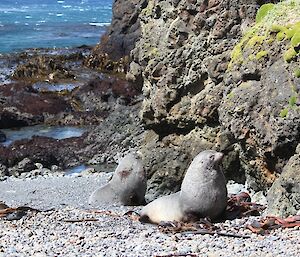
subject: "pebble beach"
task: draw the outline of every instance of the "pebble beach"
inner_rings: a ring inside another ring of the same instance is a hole
[[[182,233],[165,233],[156,225],[141,223],[125,213],[132,210],[138,213],[142,207],[104,206],[95,209],[88,205],[87,200],[90,193],[100,185],[104,185],[112,173],[104,173],[102,174],[89,174],[85,175],[77,174],[66,176],[41,176],[34,178],[9,178],[0,182],[0,199],[10,207],[27,206],[41,210],[41,212],[30,212],[19,220],[0,219],[0,256],[114,256],[300,256],[300,231],[299,227],[288,229],[276,229],[265,235],[256,235],[245,227],[261,217],[250,217],[214,224],[221,229],[217,232],[220,232],[243,236],[247,236],[247,238],[223,236],[218,234],[206,235]]]

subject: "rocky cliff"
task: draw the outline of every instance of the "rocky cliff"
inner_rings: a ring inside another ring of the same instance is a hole
[[[116,16],[108,33],[112,37],[115,25],[122,19],[127,21],[121,26],[126,27],[118,36],[131,30],[138,31],[135,35],[133,42],[127,79],[141,85],[144,96],[141,112],[141,118],[147,131],[141,148],[149,177],[149,197],[153,198],[158,194],[177,190],[188,165],[194,156],[200,151],[206,149],[222,150],[226,155],[223,164],[226,178],[247,184],[251,190],[267,193],[270,187],[280,183],[276,178],[296,171],[299,154],[296,150],[299,140],[300,131],[299,92],[300,88],[299,43],[299,0],[288,0],[275,5],[276,1],[242,0],[191,0],[187,1],[175,0],[144,0],[135,2],[135,6],[129,14]],[[290,187],[280,184],[282,195],[293,187],[298,182],[293,182]],[[116,1],[115,5],[131,6],[134,1]],[[299,198],[299,192],[292,202],[294,208]],[[278,194],[278,190],[273,188],[270,194]],[[271,213],[277,208],[273,200]],[[274,197],[269,195],[269,199],[282,199],[282,197]],[[296,211],[282,211],[283,215]]]

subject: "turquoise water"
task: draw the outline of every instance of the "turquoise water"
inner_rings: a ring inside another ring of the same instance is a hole
[[[110,23],[112,14],[112,0],[66,0],[62,1],[52,0],[20,0],[16,1],[10,0],[0,0],[0,53],[6,53],[18,51],[30,48],[38,48],[45,47],[49,48],[72,47],[83,45],[95,45]]]

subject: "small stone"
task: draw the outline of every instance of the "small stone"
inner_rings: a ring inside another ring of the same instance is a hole
[[[37,168],[38,169],[42,169],[43,168],[43,164],[39,163],[35,163],[35,165]]]
[[[86,169],[81,172],[82,176],[85,176],[95,173],[95,169],[93,168],[88,168]]]
[[[31,237],[33,234],[34,233],[30,230],[28,229],[24,231],[24,234],[29,237]]]

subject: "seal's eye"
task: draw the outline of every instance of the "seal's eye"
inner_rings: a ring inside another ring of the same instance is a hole
[[[212,161],[214,160],[214,155],[212,155],[208,158]]]

